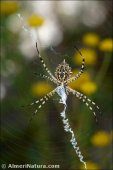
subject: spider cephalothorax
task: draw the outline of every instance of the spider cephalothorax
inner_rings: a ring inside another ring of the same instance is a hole
[[[65,58],[62,63],[58,65],[57,69],[56,67],[55,75],[56,79],[61,83],[63,83],[68,82],[66,81],[70,78],[72,74],[71,67],[68,67],[70,66],[66,63]]]

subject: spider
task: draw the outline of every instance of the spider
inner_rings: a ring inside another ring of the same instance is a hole
[[[65,59],[63,60],[61,64],[58,65],[58,67],[56,67],[55,74],[52,74],[51,72],[46,65],[40,54],[38,49],[37,42],[36,43],[36,47],[38,55],[39,58],[44,68],[49,75],[49,76],[39,74],[43,77],[51,81],[57,85],[57,87],[62,85],[64,88],[67,95],[70,93],[71,93],[77,97],[79,99],[92,111],[96,121],[97,123],[97,117],[95,112],[93,108],[94,107],[99,111],[100,111],[99,106],[97,106],[95,102],[88,98],[83,94],[69,87],[68,84],[78,79],[84,71],[85,59],[83,55],[81,53],[77,47],[75,47],[76,49],[82,57],[82,63],[80,71],[74,76],[73,77],[71,76],[72,74],[71,68],[68,63],[66,63]],[[40,103],[40,104],[36,110],[35,111],[30,120],[32,120],[33,116],[38,112],[38,109],[40,109],[46,102],[47,101],[56,93],[56,89],[58,88],[55,88],[55,89],[47,94],[42,98],[30,104],[32,107],[32,105]]]

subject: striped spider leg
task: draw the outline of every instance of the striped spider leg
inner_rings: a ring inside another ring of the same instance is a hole
[[[34,73],[35,75],[42,78],[47,79],[52,82],[56,84],[58,83],[55,81],[55,80],[48,76],[43,74]]]
[[[35,101],[36,102],[33,102],[29,105],[31,106],[35,104],[39,104],[39,106],[38,107],[32,115],[29,121],[30,123],[31,121],[36,114],[37,114],[39,108],[40,109],[49,99],[50,98],[55,94],[56,90],[55,88],[54,90],[53,90],[40,99]]]
[[[37,42],[36,43],[36,47],[38,55],[39,58],[44,68],[50,76],[56,83],[57,85],[57,80],[53,74],[51,72],[46,65],[40,54],[38,49]]]
[[[76,95],[77,98],[81,100],[83,100],[81,101],[85,103],[85,104],[92,112],[93,111],[93,115],[94,115],[96,122],[98,122],[96,112],[95,114],[95,110],[94,112],[93,109],[94,106],[100,113],[100,109],[98,105],[96,105],[96,103],[92,101],[92,100],[88,98],[83,94],[77,91],[72,89],[68,86],[66,88],[68,92],[73,93],[71,94]]]
[[[85,65],[85,58],[84,57],[78,48],[75,46],[75,48],[81,56],[82,58],[82,63],[80,71],[78,72],[79,73],[69,79],[68,78],[67,83],[69,83],[78,79],[84,71]]]
[[[45,79],[47,79],[56,84],[56,80],[55,82],[51,77],[41,74],[35,73],[34,74],[41,77]],[[43,99],[43,98],[47,96],[44,96],[44,97],[31,103],[27,105],[21,106],[23,107],[28,106],[32,106],[32,105],[40,103]],[[50,93],[46,94],[49,95],[49,94]]]

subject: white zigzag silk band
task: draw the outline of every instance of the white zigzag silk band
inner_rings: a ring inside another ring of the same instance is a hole
[[[66,132],[70,132],[71,133],[71,137],[70,141],[73,147],[76,152],[76,153],[79,158],[80,162],[81,162],[83,163],[86,170],[87,170],[86,163],[83,159],[83,157],[81,153],[78,145],[73,131],[70,126],[68,118],[66,116],[66,112],[65,114],[67,106],[66,102],[67,98],[67,93],[66,95],[65,89],[63,85],[59,86],[58,86],[56,90],[57,93],[61,98],[59,102],[60,103],[64,104],[64,109],[60,114],[60,115],[62,118],[63,123],[64,125],[64,129]]]

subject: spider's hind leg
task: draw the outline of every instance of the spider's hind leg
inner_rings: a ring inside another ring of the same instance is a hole
[[[33,105],[39,103],[40,103],[37,109],[35,110],[30,119],[29,122],[30,123],[35,115],[36,115],[39,109],[42,108],[42,107],[49,99],[51,97],[55,94],[56,90],[55,88],[54,90],[50,92],[42,98],[30,104]]]
[[[102,113],[100,111],[100,109],[98,105],[96,105],[96,103],[92,101],[92,100],[88,98],[83,94],[70,88],[71,87],[67,87],[67,90],[73,94],[76,95],[77,98],[81,100],[83,101],[81,102],[84,102],[87,107],[92,111],[95,118],[96,122],[98,122],[97,116],[95,111],[94,110],[94,106],[98,111],[98,112]]]

